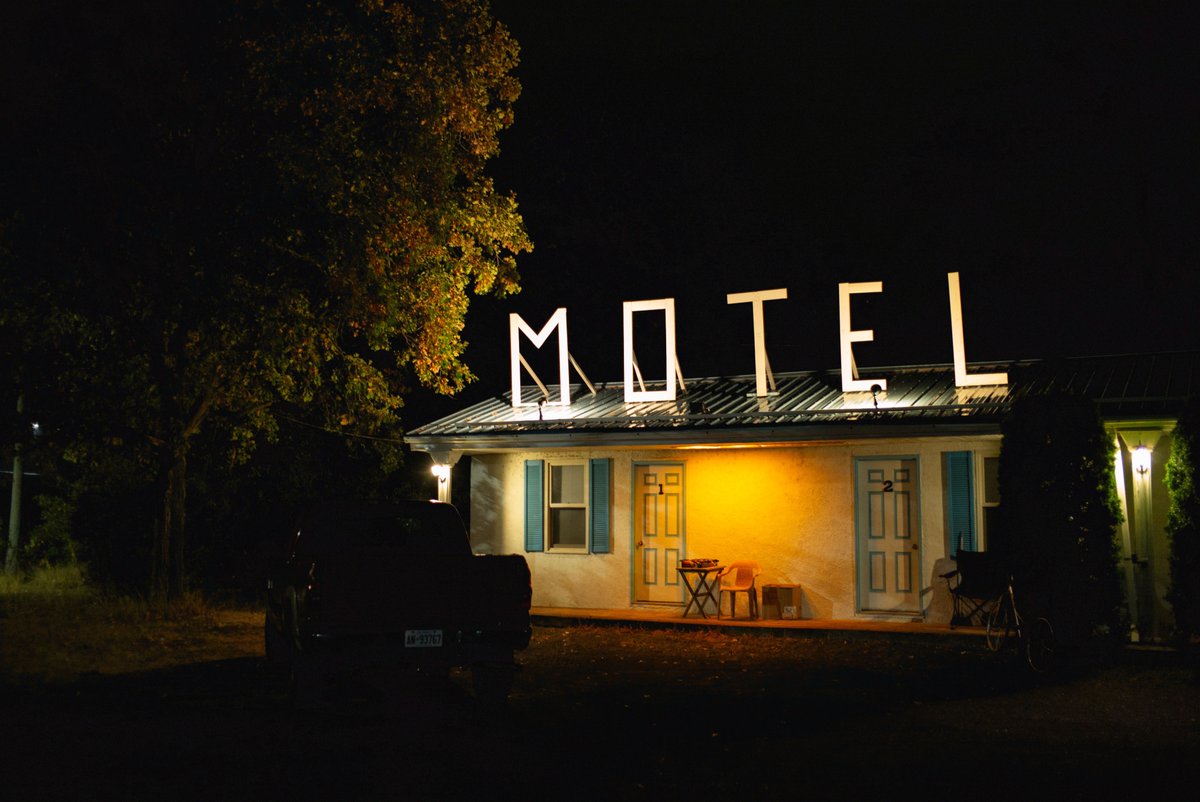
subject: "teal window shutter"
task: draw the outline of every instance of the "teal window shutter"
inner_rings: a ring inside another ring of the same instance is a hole
[[[540,460],[526,460],[525,465],[525,548],[526,552],[540,552],[544,550],[544,509],[544,463]]]
[[[950,556],[955,556],[960,548],[972,551],[977,550],[973,469],[973,454],[969,450],[945,453],[947,519]]]
[[[611,468],[609,459],[591,459],[590,464],[589,516],[590,550],[593,553],[611,553],[610,501]]]

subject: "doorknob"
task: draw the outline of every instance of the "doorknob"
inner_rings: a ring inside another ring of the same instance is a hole
[[[918,545],[914,543],[911,548],[913,549],[911,550],[917,550],[919,549]]]
[[[636,545],[639,548],[643,547],[644,545],[643,541],[639,540]]]

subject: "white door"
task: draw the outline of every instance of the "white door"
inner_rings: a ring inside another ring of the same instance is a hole
[[[683,600],[681,580],[677,570],[679,561],[683,555],[684,523],[683,507],[683,466],[676,464],[651,464],[635,466],[633,490],[634,504],[634,598],[636,602],[681,604]]]
[[[856,461],[856,542],[858,595],[860,610],[867,612],[919,613],[920,609],[919,589],[920,555],[920,539],[916,524],[919,495],[917,461],[913,459],[865,458]]]

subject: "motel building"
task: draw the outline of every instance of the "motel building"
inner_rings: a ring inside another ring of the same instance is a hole
[[[956,273],[948,275],[954,364],[857,369],[852,344],[871,340],[872,332],[852,329],[851,296],[879,290],[876,283],[840,285],[842,366],[833,370],[773,373],[763,345],[763,304],[786,297],[786,289],[729,295],[729,302],[751,305],[755,329],[755,374],[684,379],[675,358],[673,299],[624,303],[624,381],[592,382],[570,354],[566,310],[559,308],[539,332],[513,314],[510,320],[512,383],[508,392],[411,431],[405,441],[431,456],[442,500],[450,500],[450,471],[470,465],[469,516],[473,548],[479,553],[521,553],[531,566],[534,607],[585,611],[650,609],[681,616],[688,597],[679,566],[683,559],[755,560],[761,568],[757,587],[781,586],[781,597],[795,602],[786,612],[800,619],[949,623],[950,607],[943,574],[959,548],[985,551],[998,497],[1001,422],[1018,398],[1066,389],[1093,398],[1117,448],[1113,469],[1125,520],[1118,530],[1132,640],[1153,641],[1169,635],[1169,545],[1164,531],[1168,504],[1164,475],[1176,417],[1200,378],[1200,353],[1182,352],[984,364],[966,363]],[[663,314],[667,353],[654,355],[669,377],[652,382],[643,377],[633,345],[633,315]],[[521,347],[545,347],[557,333],[559,383],[544,383],[521,354]],[[746,615],[745,595],[739,596],[738,617]]]

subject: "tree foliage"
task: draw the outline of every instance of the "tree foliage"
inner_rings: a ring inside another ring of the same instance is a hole
[[[247,55],[258,137],[265,143],[281,201],[264,227],[264,245],[284,264],[316,266],[322,297],[337,307],[344,332],[368,349],[391,350],[399,341],[398,362],[412,367],[420,381],[445,393],[459,389],[472,377],[461,361],[461,331],[470,288],[476,293],[510,293],[517,288],[514,254],[529,247],[513,198],[496,192],[483,168],[499,151],[499,133],[510,124],[519,85],[511,73],[517,62],[517,44],[472,0],[407,5],[366,0],[358,3],[308,3],[303,14],[280,13],[274,4],[261,4],[243,14]],[[387,390],[360,381],[365,401],[383,401]],[[356,363],[345,366],[351,374],[364,368]]]
[[[9,37],[53,37],[53,49],[19,48],[10,65],[30,80],[9,82],[4,100],[23,125],[4,128],[5,150],[28,155],[4,181],[0,219],[11,220],[2,286],[20,291],[0,301],[0,330],[22,385],[38,396],[66,456],[84,472],[101,468],[115,451],[160,497],[153,566],[157,591],[182,588],[188,460],[204,433],[216,431],[230,465],[243,462],[262,440],[277,437],[282,415],[353,435],[394,433],[404,394],[415,382],[451,394],[473,378],[463,359],[462,329],[472,294],[516,292],[515,256],[530,248],[513,196],[498,192],[484,171],[513,115],[518,47],[481,0],[314,0],[303,5],[253,0],[179,5],[126,0],[88,9],[55,28],[61,8],[18,12]]]
[[[1001,503],[999,525],[990,545],[1011,568],[1018,582],[1049,603],[1056,629],[1085,635],[1101,627],[1118,634],[1122,598],[1117,567],[1119,550],[1116,529],[1122,519],[1113,473],[1114,447],[1091,400],[1071,395],[1051,395],[1019,399],[1004,423],[999,475]]]
[[[1197,463],[1200,459],[1200,401],[1194,398],[1189,400],[1172,435],[1171,452],[1166,468],[1166,480],[1170,501],[1167,522],[1167,532],[1170,539],[1170,586],[1167,597],[1174,611],[1176,636],[1185,642],[1200,634],[1200,487],[1197,483]]]

